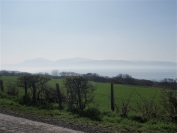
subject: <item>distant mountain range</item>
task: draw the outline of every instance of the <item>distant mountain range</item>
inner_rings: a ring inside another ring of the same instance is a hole
[[[29,68],[68,68],[79,68],[77,69],[84,68],[117,68],[121,67],[128,68],[146,68],[150,67],[163,68],[167,67],[170,68],[177,68],[177,63],[173,62],[152,61],[134,61],[116,60],[97,60],[81,58],[75,58],[63,59],[55,61],[47,60],[49,59],[39,58],[35,58],[37,59],[27,60],[18,64],[14,64],[8,65],[10,64],[5,64],[0,67],[3,69],[10,69]]]

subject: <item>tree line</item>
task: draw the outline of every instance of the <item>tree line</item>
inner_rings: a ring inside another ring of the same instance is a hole
[[[63,84],[65,89],[61,89],[61,88],[58,83],[56,83],[56,87],[50,86],[49,82],[51,79],[51,77],[46,75],[38,74],[21,73],[18,77],[16,82],[12,83],[8,83],[6,90],[2,89],[0,84],[0,91],[7,93],[9,95],[18,97],[19,92],[19,88],[20,88],[24,89],[24,93],[22,97],[21,97],[19,101],[21,104],[30,105],[44,105],[46,109],[46,105],[50,105],[50,103],[59,103],[59,109],[63,109],[63,105],[67,105],[69,109],[76,108],[80,109],[81,110],[85,109],[87,105],[93,101],[93,93],[95,89],[94,85],[85,77],[83,76],[71,76],[67,77],[63,80]]]
[[[152,86],[164,88],[168,89],[177,90],[177,77],[176,79],[164,78],[163,80],[159,81],[155,81],[144,79],[137,79],[132,77],[131,75],[127,74],[118,74],[118,75],[114,77],[102,76],[96,73],[79,74],[74,72],[60,72],[60,74],[58,70],[54,70],[50,73],[52,74],[46,73],[38,73],[42,75],[49,76],[51,78],[57,78],[64,79],[65,77],[76,76],[82,76],[87,77],[89,81],[98,82],[111,82],[117,84],[133,85],[144,86]],[[1,72],[0,70],[0,75],[7,76],[18,76],[26,74],[30,74],[28,73],[21,72],[15,71],[10,71],[2,70]]]

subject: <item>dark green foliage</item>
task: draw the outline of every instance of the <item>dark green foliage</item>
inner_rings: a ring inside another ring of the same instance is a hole
[[[159,112],[159,107],[156,99],[155,97],[157,96],[154,96],[154,97],[150,99],[146,98],[143,98],[138,92],[138,94],[141,99],[138,103],[137,101],[137,109],[136,107],[135,112],[139,113],[137,114],[141,116],[143,120],[149,119],[157,117]]]
[[[110,117],[113,115],[112,111],[105,111],[104,110],[103,115]]]
[[[110,78],[108,77],[103,77],[95,73],[88,73],[83,75],[88,78],[90,81],[99,82],[110,82]]]
[[[0,91],[4,92],[4,89],[3,80],[0,80]]]
[[[85,110],[81,110],[77,108],[74,108],[67,110],[71,112],[74,114],[76,114],[80,116],[81,117],[86,117],[92,120],[97,121],[101,121],[103,116],[103,114],[96,108],[89,108]]]
[[[50,103],[56,103],[58,101],[57,92],[55,88],[49,86],[45,89],[44,94],[45,100],[49,102]]]
[[[177,90],[177,79],[171,79],[167,78],[165,79],[157,84],[159,84],[159,86],[161,86],[163,88],[167,89],[176,90]]]
[[[47,87],[46,84],[50,79],[49,77],[44,75],[38,74],[34,75],[30,74],[25,74],[18,77],[17,85],[20,87],[21,87],[25,89],[25,95],[29,94],[27,92],[28,87],[29,88],[31,88],[32,92],[32,102],[35,103],[40,100],[40,97]]]
[[[116,109],[116,113],[120,113],[120,116],[124,118],[129,116],[128,115],[128,114],[131,108],[130,105],[130,100],[134,91],[134,89],[131,94],[129,96],[127,100],[121,100],[121,106],[120,107],[117,105],[115,105]]]
[[[49,101],[44,100],[39,102],[35,105],[40,109],[45,109],[50,110],[54,108],[52,103],[47,102]]]
[[[93,93],[95,89],[93,85],[90,83],[89,83],[87,78],[82,76],[77,76],[73,77],[68,77],[64,80],[64,84],[67,89],[67,96],[68,104],[69,108],[73,108],[75,104],[78,107],[76,108],[83,110],[86,106],[87,105],[93,101]]]
[[[96,108],[88,108],[85,112],[85,114],[84,115],[89,118],[93,120],[100,121],[102,120],[102,115],[100,111]]]
[[[8,98],[8,96],[4,91],[3,93],[0,89],[0,98],[4,99],[2,98]]]
[[[48,85],[47,86],[47,82],[50,81],[50,77],[43,75],[34,75],[37,76],[36,86],[37,90],[37,100],[41,99],[40,98],[41,93],[45,92],[46,88],[47,89],[51,87]]]
[[[166,113],[172,120],[177,121],[177,91],[171,91],[163,90],[161,94],[161,103],[164,108],[165,112],[163,113]]]
[[[117,75],[117,76],[112,78],[112,81],[115,83],[122,84],[126,84],[135,85],[135,79],[130,76],[131,75],[125,74],[121,74]]]
[[[20,104],[25,105],[31,105],[32,103],[32,102],[31,98],[29,94],[25,95],[19,100],[19,102]]]
[[[131,119],[138,122],[143,123],[147,122],[147,119],[141,116],[131,116],[130,119]]]
[[[8,95],[13,96],[17,96],[18,97],[19,90],[18,89],[16,85],[16,84],[9,83],[7,86],[7,91],[6,91]]]
[[[21,87],[25,89],[25,95],[27,95],[27,89],[31,87],[30,79],[32,75],[30,74],[25,74],[18,76],[17,81],[17,86],[20,87]]]

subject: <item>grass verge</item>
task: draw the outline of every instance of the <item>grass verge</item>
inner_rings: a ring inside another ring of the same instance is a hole
[[[169,132],[173,133],[177,132],[176,124],[170,121],[166,120],[155,119],[151,119],[145,122],[141,122],[131,117],[126,118],[122,118],[114,112],[109,111],[105,112],[98,112],[97,114],[99,118],[94,120],[89,118],[89,113],[93,113],[94,110],[88,109],[84,111],[86,112],[80,112],[77,110],[73,111],[69,111],[66,109],[62,110],[58,110],[56,105],[53,105],[52,109],[40,109],[39,107],[35,106],[28,106],[22,105],[17,102],[15,98],[7,99],[2,99],[1,97],[0,102],[0,108],[3,108],[21,113],[27,114],[44,117],[46,118],[62,120],[63,121],[78,124],[80,124],[84,126],[102,129],[104,130],[104,129],[115,132],[119,132],[123,131],[130,132]]]

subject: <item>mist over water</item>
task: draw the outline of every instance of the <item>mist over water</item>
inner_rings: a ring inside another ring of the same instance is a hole
[[[60,72],[64,72],[62,71],[69,72],[73,72],[81,74],[92,73],[96,73],[101,76],[105,76],[112,77],[116,76],[120,74],[128,74],[132,76],[134,78],[140,79],[157,80],[157,81],[162,80],[165,78],[169,78],[176,79],[177,77],[177,69],[175,68],[116,68],[95,68],[68,68],[64,67],[66,68],[26,68],[16,69],[15,71],[27,72],[34,73],[40,73],[38,72],[46,73],[44,72],[51,74],[52,70],[57,70]]]
[[[158,80],[162,80],[165,78],[169,78],[176,79],[177,77],[177,63],[173,62],[153,61],[136,61],[130,60],[132,61],[120,60],[98,60],[88,59],[76,57],[77,58],[60,59],[62,60],[53,61],[46,59],[42,58],[38,58],[29,60],[25,60],[24,62],[17,64],[7,64],[2,65],[3,70],[18,71],[22,72],[39,73],[45,73],[51,74],[52,70],[58,70],[59,74],[61,72],[74,72],[79,74],[96,73],[101,76],[115,77],[116,76],[120,74],[128,74],[132,76],[133,78],[140,79]]]
[[[163,80],[165,78],[170,78],[174,79],[177,78],[177,70],[175,69],[72,69],[74,70],[70,70],[74,72],[83,74],[91,72],[89,73],[96,73],[102,76],[105,76],[112,77],[116,76],[120,74],[128,74],[132,76],[133,78],[142,79],[156,80],[160,81],[158,80]]]

